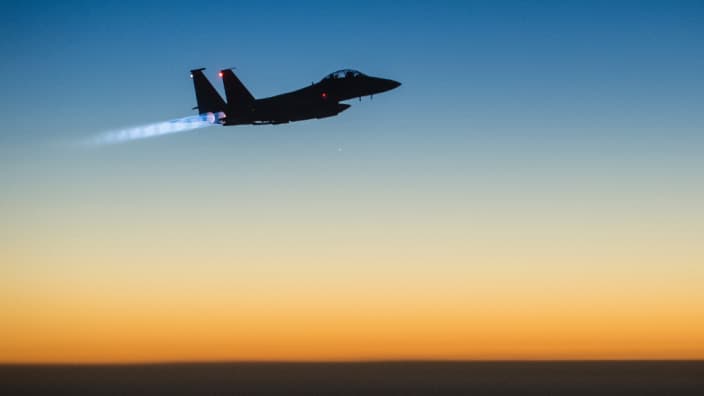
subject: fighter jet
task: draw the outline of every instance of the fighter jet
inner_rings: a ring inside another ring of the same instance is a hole
[[[325,118],[335,116],[349,108],[350,104],[340,103],[342,101],[369,96],[397,88],[401,83],[393,80],[368,76],[358,71],[349,69],[341,70],[331,73],[318,82],[299,90],[256,100],[231,69],[221,70],[218,74],[223,80],[227,101],[224,101],[203,73],[204,68],[191,70],[197,102],[197,109],[200,115],[207,114],[211,121],[224,125],[246,125],[281,124],[296,121]]]

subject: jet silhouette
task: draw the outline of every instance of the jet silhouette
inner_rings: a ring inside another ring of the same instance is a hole
[[[347,69],[334,72],[326,76],[320,81],[302,89],[262,99],[255,99],[231,69],[220,70],[219,75],[223,81],[227,101],[225,102],[203,73],[204,68],[191,70],[197,102],[199,114],[205,114],[215,122],[224,125],[246,125],[279,124],[303,120],[324,118],[334,116],[349,108],[349,104],[340,103],[341,101],[368,96],[391,90],[402,84],[393,80],[368,76],[358,71]]]

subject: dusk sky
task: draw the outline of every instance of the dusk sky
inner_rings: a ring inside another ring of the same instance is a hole
[[[704,1],[307,2],[187,2],[107,1],[103,2],[10,2],[0,17],[0,362],[95,362],[263,360],[476,359],[704,359]],[[398,89],[358,101],[337,117],[272,126],[212,127],[116,145],[87,147],[76,144],[97,134],[197,114],[190,69],[202,67],[221,93],[217,70],[231,66],[257,99],[304,87],[338,69],[349,68],[404,83]]]

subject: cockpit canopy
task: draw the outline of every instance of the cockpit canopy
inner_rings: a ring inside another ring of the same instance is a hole
[[[324,77],[322,81],[342,79],[363,76],[361,72],[355,70],[349,69],[339,70],[332,73]]]

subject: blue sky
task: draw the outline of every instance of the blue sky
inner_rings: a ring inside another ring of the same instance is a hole
[[[0,110],[5,121],[1,138],[6,177],[21,183],[28,178],[57,179],[45,173],[47,168],[85,187],[117,167],[123,169],[124,188],[132,189],[131,181],[145,177],[141,167],[150,163],[163,164],[161,177],[170,177],[169,169],[185,170],[203,162],[218,161],[220,168],[245,169],[296,163],[312,167],[341,166],[340,179],[364,180],[370,169],[388,179],[407,179],[439,183],[440,190],[456,188],[450,173],[493,179],[480,169],[522,173],[535,167],[534,180],[548,187],[555,176],[567,181],[582,176],[611,185],[626,179],[644,183],[659,174],[668,181],[682,179],[685,191],[695,187],[701,166],[704,45],[702,2],[448,2],[431,5],[422,2],[390,3],[270,2],[194,5],[183,2],[68,2],[64,4],[25,2],[11,4],[4,13],[1,73],[5,89]],[[206,66],[217,87],[216,70],[236,66],[240,76],[257,98],[301,87],[334,70],[348,67],[403,82],[401,89],[358,103],[339,117],[274,127],[210,128],[185,135],[154,139],[91,153],[61,147],[103,131],[186,116],[195,102],[188,69]],[[75,168],[97,170],[76,180],[71,172]]]
[[[405,94],[380,110],[397,109],[419,129],[442,122],[471,127],[549,127],[580,126],[602,128],[611,126],[640,127],[672,126],[696,129],[701,91],[699,74],[702,64],[702,7],[700,2],[599,2],[584,4],[577,2],[450,2],[431,6],[419,1],[397,4],[318,2],[298,4],[263,2],[246,6],[213,3],[197,7],[187,3],[71,3],[61,4],[15,4],[6,10],[2,48],[7,55],[1,66],[8,94],[3,107],[5,114],[49,113],[46,125],[75,120],[78,111],[91,123],[97,118],[109,126],[187,115],[193,100],[187,69],[194,67],[209,67],[213,78],[217,68],[234,66],[256,96],[267,96],[298,87],[339,68],[350,67],[403,81]],[[406,115],[420,113],[428,116],[417,119]]]
[[[434,271],[408,279],[408,291],[430,277],[440,285],[466,279],[467,291],[494,284],[499,292],[504,278],[530,272],[532,281],[561,285],[580,278],[582,287],[616,299],[625,290],[636,296],[673,295],[671,302],[700,301],[703,218],[704,118],[704,3],[700,1],[312,2],[107,2],[11,2],[0,17],[0,118],[0,161],[1,275],[11,287],[7,301],[30,301],[40,288],[57,299],[66,291],[53,280],[68,278],[76,288],[121,278],[123,262],[148,285],[157,277],[149,263],[209,256],[208,260],[178,273],[200,279],[229,266],[241,252],[231,246],[261,246],[248,270],[260,267],[295,277],[309,275],[328,285],[343,281],[350,273],[301,265],[308,256],[315,265],[357,257],[387,261],[388,267],[360,265],[361,278],[378,276],[390,283],[404,269],[405,249],[420,249],[411,261],[430,256]],[[350,68],[404,83],[399,89],[357,102],[339,117],[275,126],[215,127],[101,148],[77,148],[73,143],[102,132],[192,115],[195,98],[188,70],[203,66],[218,89],[217,69],[232,67],[257,98],[303,87],[337,69]],[[264,286],[272,279],[244,273],[240,281]],[[492,265],[459,266],[464,258],[482,256]],[[532,270],[504,260],[524,256]],[[292,262],[266,255],[281,248]],[[582,301],[565,288],[564,301]],[[87,298],[100,302],[104,296],[85,291]]]

